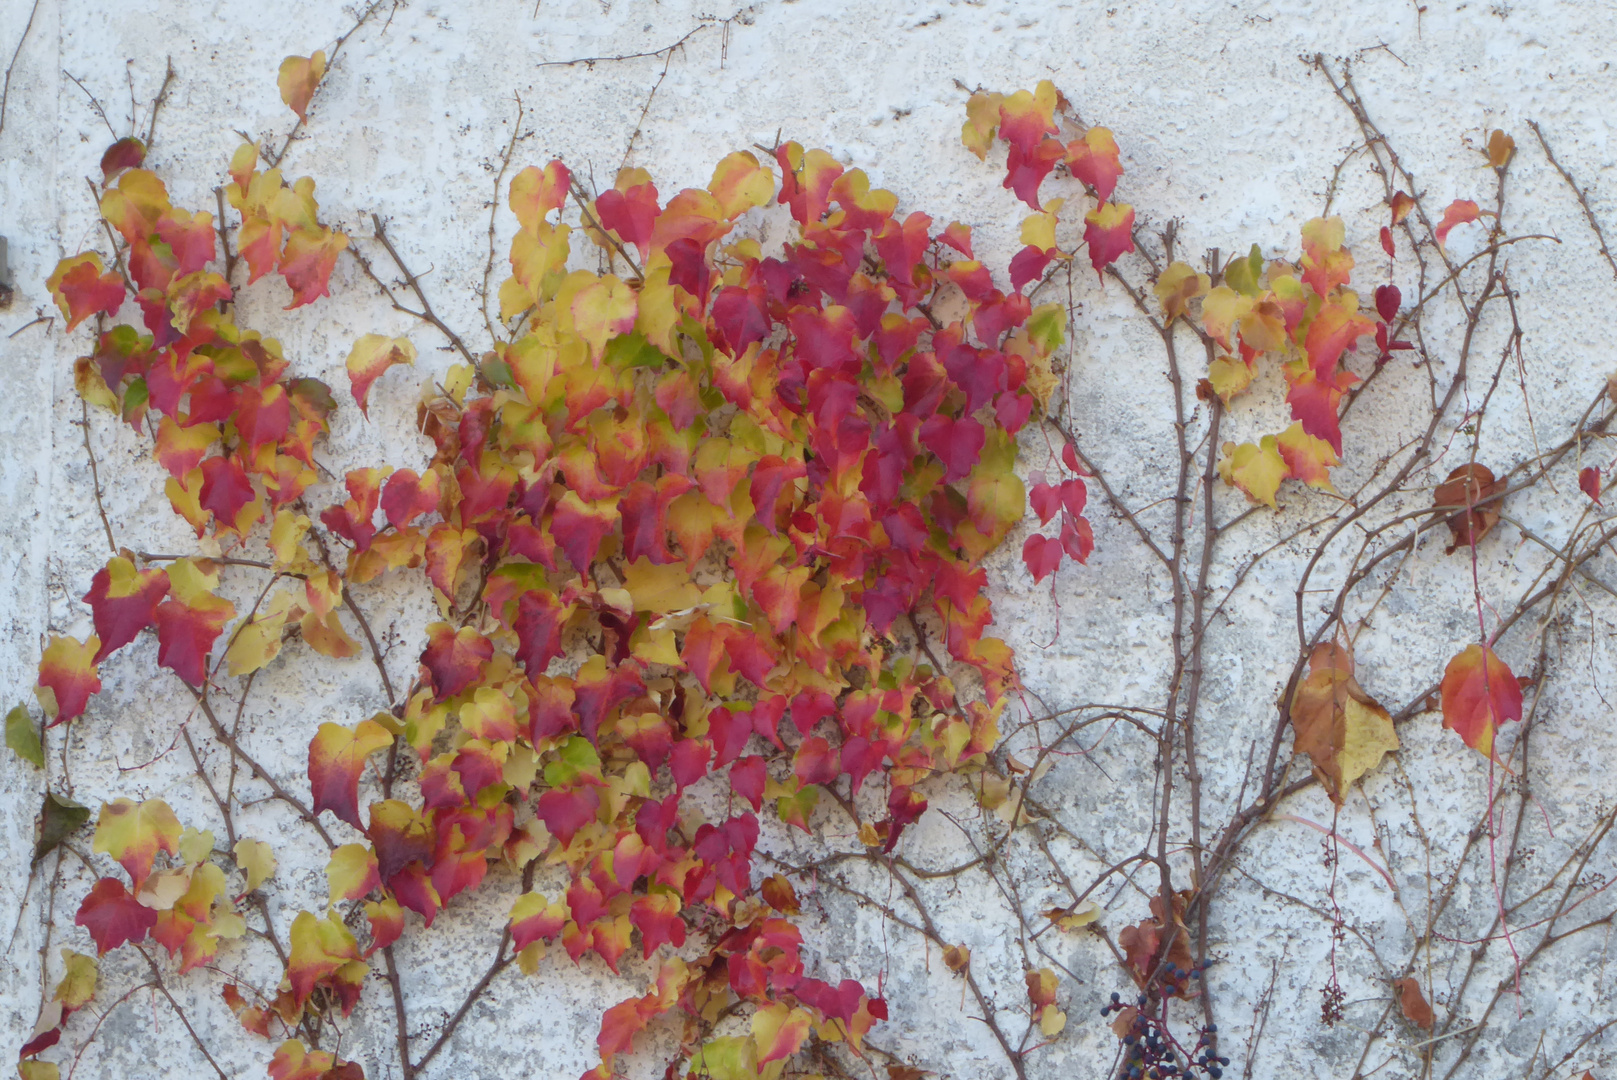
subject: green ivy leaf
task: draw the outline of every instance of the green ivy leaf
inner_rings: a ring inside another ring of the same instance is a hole
[[[20,757],[40,768],[44,766],[43,748],[38,731],[31,718],[25,705],[19,704],[7,714],[5,725],[5,744]]]
[[[41,813],[38,838],[33,859],[36,863],[63,842],[67,837],[88,822],[90,815],[90,808],[49,792],[44,797]]]

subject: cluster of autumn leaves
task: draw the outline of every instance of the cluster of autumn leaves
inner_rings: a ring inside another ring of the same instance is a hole
[[[549,944],[617,966],[638,932],[643,956],[663,955],[651,991],[607,1010],[599,1036],[600,1078],[657,1015],[681,1015],[681,1056],[700,1075],[772,1078],[810,1035],[857,1044],[886,1006],[852,979],[834,985],[805,974],[792,885],[779,874],[755,883],[753,859],[763,808],[806,832],[822,791],[846,779],[862,843],[889,850],[927,806],[917,784],[942,772],[980,767],[1015,675],[1009,648],[992,637],[982,560],[1033,507],[1041,524],[1022,550],[1036,581],[1093,549],[1082,470],[1069,445],[1028,493],[1014,471],[1018,433],[1048,401],[1067,314],[1024,294],[1049,266],[1075,257],[1055,243],[1062,200],[1039,201],[1039,187],[1059,162],[1090,191],[1084,241],[1097,273],[1132,246],[1133,209],[1110,201],[1121,171],[1116,143],[1103,127],[1058,140],[1060,97],[1047,81],[1032,92],[972,97],[963,139],[981,157],[998,136],[1010,147],[1006,184],[1032,207],[1005,293],[973,254],[970,228],[897,213],[897,198],[818,150],[779,146],[772,169],[745,151],[724,158],[708,184],[663,199],[644,170],[624,169],[611,189],[589,200],[559,161],[517,173],[507,199],[518,226],[498,296],[503,339],[423,392],[418,419],[434,450],[424,469],[357,468],[317,514],[313,450],[337,405],[325,383],[292,374],[278,344],[234,323],[232,286],[214,266],[225,223],[174,207],[136,140],[122,140],[103,158],[102,214],[122,239],[111,268],[94,252],[63,260],[49,284],[71,328],[136,300],[142,324],[107,327],[74,369],[79,393],[152,436],[175,513],[225,547],[260,553],[274,579],[248,613],[218,594],[222,564],[201,555],[153,567],[125,551],[96,573],[87,596],[96,632],[85,641],[55,635],[41,657],[38,692],[53,725],[81,718],[109,655],[153,629],[160,663],[196,690],[267,667],[294,640],[339,660],[360,653],[340,614],[356,586],[411,569],[424,573],[440,610],[404,701],[356,724],[321,723],[308,748],[309,807],[352,830],[330,855],[326,912],[299,912],[280,990],[252,1004],[231,984],[224,997],[249,1031],[293,1035],[307,1009],[353,1008],[372,953],[397,941],[412,910],[426,923],[499,864],[521,876],[551,866],[569,882],[558,895],[527,888],[510,909],[509,932],[523,971],[536,971]],[[1218,284],[1176,262],[1156,284],[1167,319],[1195,317],[1224,350],[1209,381],[1226,402],[1247,387],[1259,355],[1282,357],[1296,423],[1282,435],[1229,450],[1224,478],[1270,505],[1282,476],[1324,487],[1341,448],[1336,402],[1353,379],[1340,362],[1359,337],[1376,332],[1385,354],[1397,300],[1360,315],[1339,219],[1307,225],[1300,264],[1235,259]],[[232,898],[208,833],[182,829],[161,800],[104,804],[94,842],[130,875],[98,880],[77,914],[101,951],[151,938],[195,968],[246,926],[237,906],[274,872],[269,847],[245,838],[233,850],[245,884]],[[312,181],[259,170],[255,147],[235,153],[226,190],[249,283],[275,273],[300,307],[322,295],[348,238],[318,223]],[[1385,712],[1358,689],[1345,651],[1323,646],[1292,710],[1299,737],[1337,795],[1396,742]],[[346,359],[351,393],[363,413],[375,380],[417,357],[408,339],[366,334]],[[274,1080],[359,1076],[358,1066],[287,1037],[269,1067]],[[419,759],[411,796],[359,802],[362,775],[390,747]],[[797,233],[777,256],[735,230],[742,217],[773,203],[787,208]],[[301,119],[325,61],[320,54],[282,66],[282,94]],[[725,817],[702,821],[681,796],[709,775],[731,792]],[[55,1023],[29,1044],[31,1057],[87,995],[82,962],[71,959]],[[1052,974],[1029,973],[1029,999],[1047,1035],[1061,1030]],[[1142,978],[1168,929],[1159,912],[1128,948]],[[568,270],[575,230],[605,252],[613,272]],[[711,1028],[740,1001],[751,1005],[751,1034],[716,1036]],[[961,703],[948,664],[975,669],[984,700]],[[1451,666],[1456,702],[1477,698],[1467,652]],[[1497,657],[1476,646],[1483,696],[1497,705]],[[964,315],[943,325],[930,305],[947,288],[964,298]],[[691,926],[718,927],[697,954],[683,949]],[[580,224],[560,220],[571,197]]]
[[[355,830],[330,856],[328,909],[295,917],[282,987],[260,1002],[229,985],[225,997],[250,1031],[293,1035],[306,1009],[352,1009],[373,952],[397,941],[409,909],[426,922],[500,863],[518,873],[552,865],[570,882],[561,893],[523,892],[508,925],[522,968],[536,971],[548,943],[616,966],[638,932],[643,956],[664,955],[654,989],[603,1017],[600,1076],[656,1015],[685,1015],[684,1054],[696,1070],[770,1075],[811,1035],[857,1043],[886,1007],[853,979],[832,985],[804,973],[793,888],[783,876],[756,882],[753,861],[762,809],[806,830],[822,790],[846,776],[866,845],[890,848],[926,807],[920,780],[983,760],[1014,677],[1009,649],[983,632],[991,620],[980,561],[1024,515],[1014,435],[1048,399],[1065,316],[995,287],[962,225],[936,232],[926,214],[895,215],[897,199],[819,151],[779,147],[774,171],[746,152],[725,158],[708,186],[663,199],[642,170],[625,170],[611,190],[579,201],[579,230],[612,256],[615,274],[568,270],[572,228],[557,217],[577,188],[560,162],[519,172],[508,195],[518,226],[499,300],[505,338],[475,365],[458,365],[422,400],[419,419],[435,450],[425,469],[353,469],[336,501],[315,512],[313,448],[336,405],[324,383],[291,376],[278,344],[234,324],[211,215],[174,208],[138,146],[125,141],[106,155],[103,212],[122,238],[110,268],[93,252],[64,262],[49,283],[70,324],[117,313],[133,292],[144,324],[107,327],[75,369],[80,393],[152,436],[176,513],[224,547],[262,555],[274,579],[250,612],[219,595],[221,563],[199,555],[157,566],[124,551],[98,571],[85,598],[97,632],[85,641],[54,636],[40,664],[39,694],[53,725],[82,718],[106,658],[151,629],[161,664],[203,694],[220,675],[249,676],[299,644],[339,659],[359,651],[340,613],[355,587],[391,573],[422,570],[444,617],[430,629],[418,676],[397,709],[353,724],[322,723],[309,745],[310,808]],[[273,856],[238,844],[246,887],[233,898],[211,848],[153,800],[104,806],[95,846],[122,862],[130,878],[102,877],[78,911],[100,951],[152,938],[194,968],[245,926],[237,905],[265,883]],[[231,161],[236,248],[251,279],[278,274],[299,306],[321,295],[347,238],[318,224],[310,180],[288,184],[245,146]],[[1062,519],[1056,557],[1085,558],[1092,546],[1075,458],[1034,489],[1042,520]],[[348,355],[349,388],[363,412],[373,382],[416,356],[408,340],[367,334]],[[360,801],[360,778],[376,754],[395,745],[420,758],[411,796]],[[773,202],[788,208],[800,237],[776,257],[731,234],[742,215]],[[288,1037],[270,1065],[274,1078],[353,1074],[357,1067]],[[738,806],[714,822],[697,819],[681,795],[707,775],[720,775]],[[976,669],[985,699],[962,705],[940,657]],[[714,1036],[710,1027],[739,1000],[752,1004],[751,1036]],[[965,294],[965,316],[946,326],[932,320],[929,301],[950,286]],[[670,953],[716,919],[722,928],[697,956]],[[872,773],[883,780],[876,803],[860,798]]]

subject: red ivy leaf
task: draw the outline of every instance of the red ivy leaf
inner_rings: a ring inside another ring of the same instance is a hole
[[[94,624],[102,643],[94,659],[95,664],[134,639],[144,629],[155,624],[155,612],[159,603],[167,594],[169,586],[167,575],[160,569],[139,571],[129,559],[115,557],[93,576],[91,588],[83,599],[91,607]]]
[[[563,847],[567,847],[580,828],[595,818],[599,805],[599,796],[595,788],[590,786],[582,786],[566,791],[547,791],[540,796],[536,808],[536,814],[545,824],[549,831],[561,840]]]
[[[1579,487],[1595,504],[1600,504],[1601,484],[1601,471],[1598,467],[1590,466],[1579,471]]]
[[[357,809],[357,785],[368,754],[392,744],[393,736],[373,720],[364,720],[351,729],[332,723],[323,723],[310,741],[307,772],[311,787],[311,809],[316,814],[330,809],[335,816],[356,828],[363,828]]]
[[[922,424],[920,430],[920,441],[942,461],[946,468],[945,483],[951,483],[966,476],[977,463],[985,442],[985,430],[979,422],[969,416],[955,420],[936,412]]]
[[[100,167],[104,177],[104,184],[108,182],[118,173],[126,169],[140,167],[144,160],[147,150],[143,141],[134,137],[125,137],[115,142],[104,152],[100,161]]]
[[[51,691],[55,700],[55,713],[51,726],[69,721],[82,715],[89,697],[101,690],[96,658],[100,651],[100,641],[94,634],[83,644],[70,637],[54,635],[42,654],[38,676],[38,685]]]
[[[428,627],[429,642],[420,659],[431,677],[437,701],[458,695],[476,680],[484,665],[493,655],[493,643],[471,627],[463,627],[458,631],[448,623],[438,622]]]
[[[1434,231],[1439,247],[1443,247],[1451,230],[1459,225],[1477,221],[1480,215],[1479,207],[1475,202],[1468,200],[1455,200],[1445,210],[1441,221]]]
[[[1090,261],[1098,276],[1121,255],[1134,250],[1132,231],[1135,216],[1133,208],[1125,204],[1104,202],[1085,215],[1084,239],[1089,249]]]
[[[418,517],[437,510],[440,502],[440,480],[437,472],[432,470],[420,475],[409,469],[400,469],[390,476],[381,497],[380,504],[390,525],[401,530]]]
[[[1063,552],[1062,544],[1057,540],[1034,533],[1025,540],[1022,551],[1023,559],[1037,584],[1058,568]]]
[[[100,256],[92,252],[62,260],[47,280],[47,285],[67,320],[66,328],[70,331],[86,318],[97,313],[116,314],[125,298],[125,286],[116,272],[104,272]]]
[[[75,918],[75,924],[86,928],[95,942],[99,953],[104,953],[127,942],[144,940],[157,921],[157,911],[140,904],[118,879],[108,877],[99,879],[82,903]]]

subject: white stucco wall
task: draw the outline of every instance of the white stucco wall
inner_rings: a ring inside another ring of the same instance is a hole
[[[561,158],[608,184],[665,63],[658,57],[559,68],[543,62],[654,51],[707,23],[669,63],[632,152],[665,193],[704,183],[723,153],[780,136],[823,147],[936,219],[970,222],[989,265],[1004,266],[1024,210],[958,142],[967,87],[1012,90],[1051,77],[1085,119],[1115,131],[1128,171],[1118,191],[1153,231],[1177,218],[1183,249],[1295,251],[1300,223],[1319,213],[1333,168],[1362,136],[1305,55],[1350,58],[1366,103],[1436,207],[1492,192],[1477,148],[1495,126],[1516,136],[1508,230],[1561,237],[1511,248],[1532,424],[1512,374],[1489,405],[1487,451],[1502,464],[1559,440],[1617,364],[1608,303],[1615,285],[1570,191],[1545,161],[1525,122],[1536,119],[1609,228],[1617,228],[1617,153],[1609,122],[1617,9],[1606,3],[1244,3],[770,2],[735,12],[677,0],[558,0],[431,4],[415,0],[350,39],[285,167],[317,178],[323,218],[363,239],[377,211],[447,323],[482,343],[479,303],[493,175],[521,97],[528,111],[517,163]],[[88,337],[23,325],[51,304],[43,283],[57,259],[102,241],[85,181],[109,138],[70,74],[101,100],[122,135],[131,93],[149,100],[169,55],[178,74],[151,157],[179,204],[204,207],[241,130],[278,143],[291,124],[273,83],[281,57],[328,47],[353,21],[337,4],[41,0],[15,66],[0,147],[0,218],[18,298],[0,317],[0,706],[28,699],[44,634],[89,632],[82,595],[107,553],[91,490],[70,366]],[[1318,1022],[1330,940],[1319,834],[1278,820],[1250,840],[1214,911],[1212,988],[1233,1069],[1254,1077],[1349,1076],[1390,992],[1377,973],[1405,963],[1416,937],[1380,876],[1344,853],[1337,896],[1354,931],[1339,949],[1347,1019],[1329,1030]],[[1095,558],[1036,589],[1016,558],[1023,532],[990,561],[991,594],[1029,690],[1050,707],[1124,700],[1159,708],[1171,611],[1166,580],[1094,490]],[[1611,597],[1588,585],[1554,634],[1539,714],[1527,873],[1559,864],[1617,797]],[[944,1077],[1007,1077],[1010,1068],[941,962],[918,939],[826,886],[806,905],[805,922],[819,974],[882,985],[893,1011],[872,1041]],[[394,372],[372,390],[369,425],[350,407],[340,411],[324,462],[335,473],[380,459],[419,466],[427,452],[411,432],[417,381],[452,362],[434,332],[388,309],[347,259],[333,276],[333,299],[289,314],[278,282],[245,293],[241,321],[279,336],[296,368],[345,392],[342,361],[358,333],[408,334],[422,351],[417,372]],[[1133,507],[1165,498],[1171,445],[1159,346],[1119,290],[1079,274],[1072,419],[1086,447]],[[1488,801],[1488,769],[1428,712],[1401,726],[1404,750],[1348,802],[1338,829],[1389,867],[1416,917]],[[71,777],[52,759],[52,782],[92,806],[116,794],[164,797],[187,823],[209,824],[212,813],[177,731],[206,731],[144,640],[104,667],[105,690],[71,729]],[[1209,824],[1217,829],[1237,804],[1254,739],[1260,763],[1295,646],[1291,594],[1306,537],[1284,544],[1237,593],[1210,649],[1202,750]],[[573,1077],[592,1064],[599,1011],[643,987],[643,964],[614,979],[594,957],[575,970],[557,949],[536,978],[504,973],[426,1074],[459,1077]],[[0,968],[1,1050],[25,1039],[61,945],[91,949],[71,917],[89,879],[70,861],[27,878],[41,774],[7,754],[0,758],[0,933],[19,926]],[[1458,1077],[1536,1076],[1617,1009],[1607,926],[1586,933],[1528,972]],[[1431,538],[1359,644],[1361,681],[1394,709],[1431,684],[1475,629],[1468,565]],[[1075,880],[1138,848],[1153,786],[1151,749],[1119,730],[1085,756],[1062,758],[1034,790],[1090,851],[1058,837],[1051,844]],[[257,756],[301,787],[308,736],[323,719],[353,723],[382,704],[369,662],[316,662],[303,653],[260,677],[242,735]],[[498,877],[400,947],[417,1054],[489,960],[516,882]],[[1066,1033],[1026,1059],[1032,1076],[1105,1078],[1116,1043],[1097,1015],[1111,991],[1132,992],[1098,940],[1051,933],[1040,941],[1062,964]],[[91,416],[109,518],[121,544],[145,551],[185,550],[187,531],[169,512],[158,468],[128,426]],[[948,938],[965,944],[1003,1011],[1023,1007],[1022,959],[1004,897],[987,877],[967,875],[927,893]],[[143,992],[108,1016],[78,1075],[144,1077],[207,1074],[172,1012]],[[1426,381],[1406,367],[1350,417],[1339,489],[1353,491],[1404,438]],[[277,918],[324,903],[323,865],[292,817],[263,802],[241,811],[242,828],[273,843],[282,866],[268,897]],[[241,1032],[217,997],[218,976],[200,973],[168,983],[229,1075],[260,1076],[270,1048]],[[1494,911],[1486,857],[1471,860],[1427,975],[1442,998]],[[1361,154],[1344,167],[1336,202],[1367,281],[1382,280],[1380,187]],[[971,857],[959,828],[976,814],[962,787],[942,784],[904,851],[921,866]],[[371,622],[388,630],[394,678],[408,678],[431,607],[421,591],[399,583],[370,593]],[[398,1075],[386,987],[373,981],[341,1044],[373,1079]],[[1325,497],[1286,489],[1281,514],[1259,513],[1214,569],[1222,588],[1245,559],[1329,508]],[[1482,578],[1504,606],[1537,570],[1536,551],[1508,524],[1483,550]],[[1565,467],[1515,513],[1550,537],[1583,507]],[[1224,437],[1250,439],[1283,426],[1276,381],[1233,408]],[[1005,853],[1030,912],[1059,895],[1030,840]],[[1497,947],[1455,1012],[1464,1030],[1511,965]],[[1579,1049],[1555,1077],[1617,1071],[1617,1033]],[[1422,1056],[1379,1042],[1363,1068],[1387,1077],[1422,1076]],[[101,1009],[146,975],[126,950],[105,962]],[[1145,891],[1104,889],[1112,933],[1144,915]],[[33,0],[0,0],[0,61],[18,42]],[[222,967],[270,982],[273,958],[238,944],[222,952]],[[1460,323],[1440,310],[1427,326],[1435,363],[1450,363]],[[814,857],[808,840],[773,829],[763,845],[789,861]],[[1330,804],[1317,789],[1297,796],[1286,811],[1328,824]],[[1519,672],[1532,668],[1526,635],[1500,647]],[[1617,876],[1610,839],[1594,851],[1590,871]],[[1274,991],[1256,1054],[1247,1055],[1270,980]],[[1497,357],[1506,329],[1490,321],[1483,353]],[[84,1014],[61,1045],[76,1050],[93,1022]],[[1454,233],[1456,255],[1476,250],[1475,228]],[[1387,1038],[1408,1046],[1426,1037],[1394,1023]],[[1582,463],[1606,465],[1610,449],[1591,444]],[[1582,909],[1594,920],[1613,906],[1602,894]],[[1610,555],[1590,573],[1617,584]]]

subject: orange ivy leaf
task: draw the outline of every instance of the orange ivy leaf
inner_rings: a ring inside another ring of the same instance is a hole
[[[1455,731],[1468,746],[1487,756],[1498,758],[1493,751],[1494,736],[1499,724],[1522,718],[1523,698],[1521,686],[1509,667],[1488,647],[1473,643],[1452,659],[1447,665],[1441,685],[1441,704],[1445,728]]]
[[[70,637],[52,635],[51,640],[43,652],[39,666],[38,686],[49,692],[51,701],[42,702],[52,715],[51,726],[72,720],[82,715],[89,697],[102,689],[95,658],[100,651],[100,641],[94,634],[83,644]]]
[[[554,941],[569,920],[568,906],[563,902],[549,900],[541,893],[527,892],[522,895],[513,903],[509,916],[510,929],[514,948],[520,950],[537,941]]]
[[[307,771],[311,787],[311,810],[317,814],[324,810],[331,810],[335,816],[356,828],[363,828],[357,809],[357,786],[368,754],[392,744],[393,736],[374,720],[363,720],[352,729],[332,723],[323,723],[310,743]]]
[[[1474,462],[1455,468],[1434,492],[1434,505],[1462,507],[1447,519],[1447,523],[1453,535],[1453,541],[1445,550],[1450,555],[1459,547],[1476,545],[1500,519],[1501,501],[1493,497],[1505,488],[1505,482],[1496,479],[1488,467]]]
[[[67,320],[67,330],[71,331],[86,318],[97,313],[116,315],[125,297],[125,287],[117,273],[104,270],[99,254],[89,252],[62,260],[47,280],[47,286]]]
[[[775,1002],[754,1012],[751,1025],[758,1052],[757,1063],[762,1066],[770,1062],[787,1058],[797,1052],[807,1038],[811,1027],[811,1015],[804,1009],[791,1007],[781,1002]]]
[[[329,295],[329,278],[341,253],[348,245],[348,237],[340,232],[322,228],[301,227],[292,231],[288,236],[278,264],[278,269],[293,293],[293,299],[285,308],[290,309],[305,305],[322,296]]]
[[[388,368],[400,364],[413,364],[417,355],[413,344],[405,337],[390,338],[383,335],[365,334],[356,341],[347,358],[346,363],[352,394],[362,413],[368,417],[368,393],[371,386]]]
[[[306,120],[307,107],[326,70],[327,60],[324,50],[317,50],[311,57],[289,56],[282,61],[278,75],[278,85],[283,102],[297,114],[300,120]]]
[[[1393,981],[1392,985],[1398,997],[1401,1010],[1407,1020],[1422,1030],[1431,1030],[1435,1019],[1433,1011],[1423,994],[1417,979],[1411,977]]]
[[[359,948],[354,937],[333,908],[323,920],[306,911],[300,912],[294,919],[290,932],[290,953],[287,965],[287,973],[296,1003],[300,1006],[306,1001],[318,982],[335,974],[347,964],[359,961]]]
[[[1097,126],[1087,130],[1082,138],[1076,139],[1067,146],[1065,160],[1074,177],[1095,189],[1097,196],[1103,203],[1111,198],[1118,178],[1124,171],[1120,163],[1120,151],[1112,132],[1106,128]]]
[[[1018,91],[1002,100],[999,107],[1000,136],[1027,155],[1045,136],[1057,134],[1058,129],[1054,122],[1054,113],[1060,95],[1050,80],[1041,80],[1033,91]]]
[[[1403,222],[1415,205],[1415,200],[1404,191],[1400,190],[1395,192],[1389,202],[1392,226],[1397,226]]]
[[[1329,442],[1306,433],[1301,422],[1295,422],[1278,436],[1276,447],[1287,468],[1287,477],[1303,481],[1308,486],[1335,493],[1335,489],[1329,477],[1329,469],[1339,464],[1339,460]]]
[[[1443,247],[1450,232],[1459,225],[1477,221],[1481,215],[1478,204],[1473,201],[1460,199],[1453,202],[1445,209],[1443,217],[1434,232],[1439,248]]]
[[[754,155],[746,151],[735,151],[723,158],[715,168],[708,189],[718,202],[725,219],[732,220],[751,208],[765,206],[776,191],[773,172],[761,165]]]

